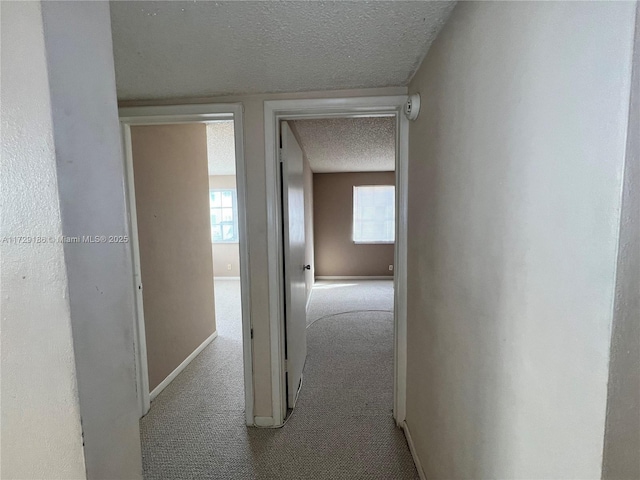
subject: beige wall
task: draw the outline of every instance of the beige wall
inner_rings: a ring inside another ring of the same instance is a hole
[[[214,277],[240,277],[239,260],[239,243],[212,243],[213,261],[213,269]],[[209,189],[236,189],[236,177],[233,175],[213,175],[209,177]]]
[[[209,175],[209,189],[237,189],[236,179],[235,175]]]
[[[356,173],[314,173],[314,219],[316,276],[392,276],[393,272],[388,269],[394,262],[394,244],[355,244],[352,239],[353,209],[353,187],[364,185],[395,185],[395,172],[358,172]]]
[[[239,262],[239,243],[212,243],[213,267],[213,273],[214,277],[240,277]]]
[[[421,92],[423,104],[419,119],[410,126],[408,266],[408,326],[407,423],[428,479],[491,478],[550,478],[595,479],[601,476],[610,338],[614,292],[635,4],[618,2],[460,2],[410,84],[410,92]]]
[[[633,86],[629,119],[623,191],[616,289],[609,369],[609,380],[606,429],[603,462],[603,479],[612,480],[635,479],[640,478],[640,204],[640,25],[640,8],[636,13],[636,34],[633,61]]]
[[[271,400],[271,380],[268,265],[265,159],[264,116],[264,100],[274,100],[390,95],[406,94],[406,87],[294,93],[284,94],[255,95],[161,100],[144,100],[120,102],[121,106],[167,105],[176,104],[224,103],[241,102],[244,108],[244,153],[246,165],[248,244],[250,263],[251,301],[252,323],[254,331],[253,347],[254,379],[254,412],[255,416],[270,417],[272,413]]]
[[[160,383],[215,331],[213,279],[209,210],[206,129],[204,123],[155,126],[133,126],[131,130],[141,266],[142,274],[144,311],[150,388],[152,390]]]

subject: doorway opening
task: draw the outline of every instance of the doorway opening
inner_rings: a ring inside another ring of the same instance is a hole
[[[179,390],[189,388],[190,369],[204,367],[207,377],[203,382],[214,381],[217,366],[233,357],[233,368],[225,373],[235,375],[233,382],[240,388],[244,385],[244,422],[253,426],[253,383],[251,363],[251,328],[249,306],[249,277],[245,208],[246,190],[242,133],[242,107],[233,103],[177,107],[145,107],[120,109],[120,116],[124,143],[128,190],[128,200],[134,269],[133,286],[136,292],[136,368],[141,418],[150,412],[151,404],[166,389],[164,396],[179,395]]]
[[[393,349],[393,270],[395,242],[395,120],[393,116],[308,119],[281,121],[281,164],[280,180],[283,215],[285,310],[284,323],[287,411],[292,412],[300,395],[303,404],[316,404],[310,399],[324,397],[324,405],[353,409],[377,407],[376,412],[386,414],[392,401]],[[338,397],[351,395],[358,391],[352,402],[339,401]],[[305,377],[306,391],[299,391]]]
[[[239,228],[234,132],[233,120],[220,120],[206,123],[208,167],[209,207],[211,226],[211,240],[213,264],[213,275],[215,298],[216,324],[218,335],[239,345],[242,343]]]
[[[406,96],[334,99],[265,101],[265,129],[268,212],[280,228],[271,228],[269,232],[270,265],[271,343],[273,425],[282,425],[290,409],[294,407],[301,387],[307,351],[306,332],[299,325],[307,325],[305,274],[317,266],[318,254],[311,266],[300,243],[304,244],[304,183],[305,179],[304,154],[298,151],[300,134],[295,123],[309,120],[330,119],[387,118],[393,125],[393,163],[395,174],[391,173],[391,180],[357,182],[349,188],[350,202],[336,208],[348,211],[352,243],[389,244],[392,236],[395,246],[390,248],[392,262],[386,261],[386,270],[379,276],[381,280],[393,278],[391,309],[393,313],[393,416],[397,425],[404,427],[406,367],[406,222],[408,143],[408,122],[402,113]],[[372,217],[355,204],[364,201],[369,213],[373,202],[378,202],[378,209],[390,196],[394,196],[391,208],[392,214],[381,219],[378,214]],[[359,275],[327,275],[321,281],[358,280]],[[317,285],[318,290],[348,288],[344,283]],[[387,188],[356,188],[352,187],[383,187]]]

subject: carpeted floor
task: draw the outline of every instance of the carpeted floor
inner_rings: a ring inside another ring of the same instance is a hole
[[[382,280],[373,280],[369,281],[345,281],[341,282],[331,281],[317,281],[313,287],[311,300],[307,314],[308,324],[322,317],[347,311],[364,310],[382,310],[391,312],[393,308],[394,297],[392,281]]]
[[[381,281],[339,283],[323,282],[315,286],[309,310],[308,355],[301,392],[296,408],[284,427],[279,429],[248,428],[244,425],[242,371],[242,355],[238,281],[222,280],[215,283],[219,336],[155,400],[148,415],[141,420],[144,479],[280,479],[284,480],[325,479],[418,479],[417,474],[402,431],[395,427],[392,417],[393,343],[393,288],[391,282]],[[357,313],[353,310],[384,310]]]

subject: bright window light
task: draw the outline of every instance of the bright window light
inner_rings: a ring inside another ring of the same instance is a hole
[[[231,189],[223,190],[212,189],[210,192],[211,235],[213,243],[238,243],[238,224],[237,207],[236,190]]]
[[[357,186],[353,188],[353,243],[369,244],[376,243],[393,243],[395,239],[395,186]]]

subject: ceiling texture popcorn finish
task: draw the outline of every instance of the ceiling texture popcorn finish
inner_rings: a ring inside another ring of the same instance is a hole
[[[395,86],[407,85],[456,2],[420,1],[354,1],[332,2],[282,1],[238,1],[226,2],[204,1],[111,1],[111,14],[118,98],[122,100],[172,98],[247,93],[287,92]]]
[[[292,122],[297,133],[312,170],[317,173],[340,172],[395,171],[395,117],[373,117],[371,118],[345,118],[306,120],[299,120]]]
[[[209,122],[206,127],[207,139],[207,145],[208,167],[209,175],[236,175],[235,156],[235,148],[234,125],[232,120]]]

